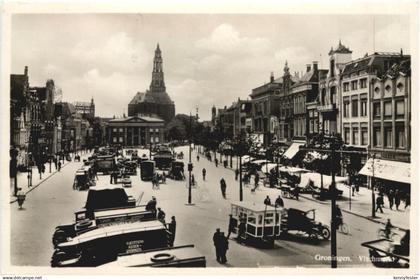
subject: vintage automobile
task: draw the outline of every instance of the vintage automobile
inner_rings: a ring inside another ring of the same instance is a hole
[[[149,181],[152,180],[155,172],[155,162],[153,161],[148,160],[146,161],[142,161],[140,164],[140,174],[141,180],[145,181]]]
[[[409,244],[400,244],[385,238],[375,240],[362,243],[361,245],[369,249],[369,258],[374,266],[378,267],[391,268],[409,268]]]
[[[101,172],[104,174],[108,174],[114,170],[115,170],[116,166],[116,162],[115,161],[114,156],[104,155],[106,156],[97,156],[96,160],[95,161],[95,167],[97,172]]]
[[[105,225],[117,222],[127,222],[151,220],[156,219],[156,214],[146,210],[144,205],[136,206],[136,199],[131,196],[127,196],[125,190],[121,187],[109,187],[105,188],[101,187],[92,187],[89,190],[85,207],[75,212],[75,218],[74,222],[62,224],[56,227],[52,239],[53,244],[56,245],[68,239],[77,235]]]
[[[124,172],[123,170],[124,175],[136,175],[137,173],[137,167],[138,165],[136,161],[128,161],[124,163]]]
[[[231,202],[231,211],[232,217],[236,222],[238,232],[240,232],[240,227],[241,223],[245,223],[245,231],[243,236],[237,236],[246,243],[248,243],[268,247],[274,247],[274,240],[280,237],[281,231],[281,218],[285,209],[259,203],[255,203],[248,201],[243,201],[241,202]]]
[[[51,267],[82,266],[97,266],[108,262],[117,260],[120,254],[131,254],[140,252],[146,250],[169,247],[169,233],[164,224],[158,220],[129,223],[118,223],[96,228],[67,239],[67,240],[58,244],[51,258]]]
[[[206,260],[204,256],[198,252],[194,245],[184,245],[175,247],[154,249],[132,254],[120,255],[118,256],[117,260],[102,265],[101,267],[111,268],[120,267],[206,267]]]
[[[304,211],[297,209],[293,208],[289,208],[284,216],[282,217],[281,228],[282,233],[287,233],[291,231],[296,231],[306,233],[308,237],[315,240],[316,239],[322,238],[326,240],[330,239],[330,232],[329,227],[315,220],[315,209]]]
[[[314,188],[313,193],[312,191],[312,196],[320,200],[326,200],[330,199],[335,196],[336,199],[338,199],[342,197],[343,191],[336,188],[334,192],[328,187],[323,187],[325,188]]]
[[[184,168],[184,163],[180,161],[173,161],[171,164],[171,169],[168,176],[172,179],[175,180],[183,180],[185,179]]]
[[[73,189],[80,190],[85,190],[89,188],[90,187],[95,185],[95,182],[88,173],[83,170],[80,170],[80,169],[76,171],[73,185]]]

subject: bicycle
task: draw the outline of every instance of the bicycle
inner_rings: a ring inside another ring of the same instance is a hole
[[[349,233],[349,228],[347,224],[343,222],[338,226],[338,231],[346,235],[350,234]]]
[[[377,233],[378,238],[384,238],[394,241],[399,235],[397,233],[390,231],[388,235],[386,232],[386,230],[381,228],[381,229],[378,230]]]

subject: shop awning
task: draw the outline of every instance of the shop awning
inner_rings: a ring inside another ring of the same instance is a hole
[[[300,145],[301,146],[305,144],[303,143],[292,143],[291,145],[284,154],[285,157],[289,159],[291,159],[298,153]]]
[[[410,163],[401,162],[384,160],[380,159],[375,159],[373,165],[373,159],[369,158],[367,162],[359,172],[359,174],[377,178],[411,184],[410,176],[411,172],[410,166],[411,168]]]

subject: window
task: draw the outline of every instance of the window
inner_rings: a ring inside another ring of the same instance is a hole
[[[388,119],[392,117],[392,103],[390,102],[384,102],[384,117]]]
[[[154,138],[152,137],[150,137],[150,143],[154,143]]]
[[[373,132],[374,140],[373,138],[374,142],[374,146],[378,147],[381,146],[381,131],[380,127],[375,127],[374,130],[374,134]]]
[[[113,137],[113,143],[116,143],[117,141],[117,137]]]
[[[158,143],[159,141],[159,137],[155,137],[155,143]]]
[[[344,107],[343,114],[345,118],[348,117],[350,117],[350,103],[347,99],[345,102],[344,100]]]
[[[347,82],[345,83],[343,83],[344,92],[348,92],[349,90],[349,83]]]
[[[373,114],[374,118],[380,118],[381,114],[381,108],[380,104],[381,106],[380,102],[375,102],[377,103],[373,103]]]
[[[157,129],[156,127],[155,132],[157,132],[158,134],[159,130],[158,127]]]
[[[350,142],[350,128],[344,128],[344,140],[345,144],[349,144]]]
[[[117,132],[117,128],[113,128],[112,130],[113,132]]]
[[[352,105],[352,117],[358,117],[358,101],[359,100],[355,99],[351,101]]]
[[[365,78],[366,79],[361,79],[360,82],[360,87],[362,88],[366,88],[367,86],[367,79]]]
[[[359,132],[357,127],[354,127],[352,131],[352,144],[355,145],[359,145]]]
[[[119,137],[119,142],[122,143],[123,141],[123,137]]]
[[[361,99],[361,109],[360,116],[362,117],[366,117],[367,115],[367,99]]]
[[[395,102],[395,106],[396,116],[398,118],[403,118],[405,113],[404,102],[404,100],[399,100]]]
[[[354,81],[352,81],[351,84],[351,89],[353,90],[357,90],[358,86],[357,83],[358,85],[358,81],[356,80]]]
[[[368,145],[368,132],[367,128],[362,128],[361,131],[361,145]]]
[[[150,128],[149,131],[152,132],[153,132],[153,128]]]
[[[119,128],[119,132],[123,132],[123,128]]]
[[[330,76],[333,77],[335,76],[335,62],[332,58],[332,60],[330,60]]]
[[[392,148],[393,143],[392,138],[393,138],[392,131],[392,127],[385,127],[384,130],[384,146],[387,148]]]
[[[336,104],[336,87],[331,87],[330,91],[331,97],[331,104]]]
[[[396,129],[396,147],[400,149],[404,149],[406,145],[405,136],[405,131],[404,126],[397,126]]]

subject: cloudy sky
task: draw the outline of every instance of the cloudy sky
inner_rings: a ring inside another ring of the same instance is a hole
[[[30,86],[41,86],[51,77],[62,90],[64,101],[89,101],[92,96],[95,100],[97,115],[105,117],[127,113],[127,105],[137,91],[145,91],[150,85],[154,50],[159,41],[162,52],[167,91],[176,104],[176,113],[188,113],[198,107],[201,119],[209,119],[211,107],[229,105],[239,97],[246,99],[254,88],[268,81],[271,70],[278,78],[282,73],[286,59],[292,72],[305,70],[305,65],[318,60],[321,67],[326,68],[330,48],[337,45],[339,39],[353,51],[353,59],[362,57],[366,52],[372,53],[375,45],[375,51],[398,52],[401,48],[408,54],[410,47],[410,42],[407,18],[403,16],[295,15],[233,15],[105,14],[81,14],[29,15],[13,15],[12,22],[12,73],[23,73],[24,66],[29,65]]]

